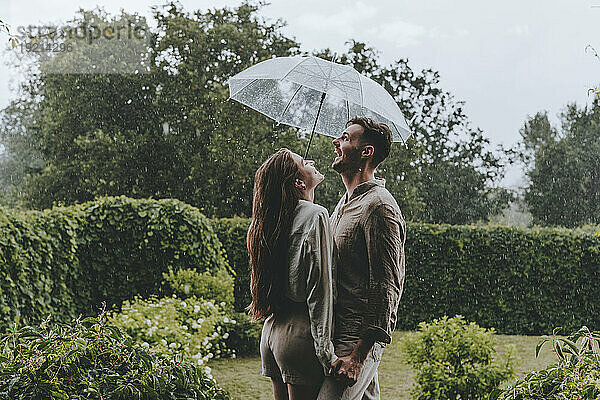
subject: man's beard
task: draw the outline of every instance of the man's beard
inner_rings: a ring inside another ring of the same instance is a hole
[[[332,167],[338,174],[347,173],[357,172],[360,167],[360,149],[355,149],[347,152],[340,158],[337,159],[333,162]]]

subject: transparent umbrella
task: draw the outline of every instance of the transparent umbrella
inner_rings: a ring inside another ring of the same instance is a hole
[[[230,78],[228,82],[231,98],[272,118],[279,124],[285,124],[312,132],[305,155],[306,159],[315,132],[336,138],[344,129],[347,121],[354,116],[369,117],[378,122],[387,124],[391,129],[394,141],[406,141],[411,134],[407,123],[397,104],[392,97],[381,85],[362,75],[351,67],[312,56],[307,57],[296,56],[274,58],[254,65]]]

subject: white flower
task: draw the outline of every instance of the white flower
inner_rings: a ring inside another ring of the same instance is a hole
[[[198,305],[194,305],[194,313],[198,313],[201,309],[202,308]]]
[[[208,353],[207,357],[209,358],[209,359],[214,357],[213,353]]]
[[[185,325],[184,325],[181,327],[185,330],[186,330],[189,328]]]
[[[234,352],[231,356],[231,358],[235,359],[236,358],[236,354]]]
[[[230,321],[228,317],[226,315],[223,319],[224,324],[225,323],[228,323]]]
[[[229,337],[229,333],[227,332],[223,335],[223,339],[227,339]]]
[[[165,339],[161,339],[161,344],[166,346],[167,345],[167,341]]]
[[[185,294],[189,294],[190,290],[190,286],[189,284],[185,284],[184,287],[184,292]]]
[[[221,302],[220,305],[221,306],[223,307],[227,304],[225,302]]]
[[[204,319],[202,318],[198,318],[197,321],[198,324],[202,324],[204,321]]]
[[[169,348],[176,348],[178,344],[174,342],[170,344],[169,343]]]
[[[233,319],[232,321],[231,319],[231,322],[232,324],[236,324],[237,321]]]
[[[187,308],[187,303],[184,301],[183,300],[180,304],[181,306],[185,308],[186,306]]]
[[[144,342],[140,345],[145,348],[149,348],[150,345],[148,344],[150,343]]]

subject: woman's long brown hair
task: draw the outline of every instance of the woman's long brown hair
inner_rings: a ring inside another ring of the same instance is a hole
[[[294,216],[294,212],[302,193],[295,185],[296,179],[301,178],[299,168],[292,155],[290,150],[284,148],[271,155],[258,169],[255,176],[253,203],[253,214],[247,237],[247,247],[250,255],[251,273],[251,281],[250,285],[252,301],[248,308],[253,320],[263,320],[272,314],[277,314],[285,305],[285,294],[287,267],[287,254],[289,243],[289,236]]]

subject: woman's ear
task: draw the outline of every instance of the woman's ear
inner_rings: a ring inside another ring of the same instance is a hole
[[[301,190],[305,190],[306,188],[306,184],[300,179],[296,179],[295,183],[295,187],[301,189]]]

